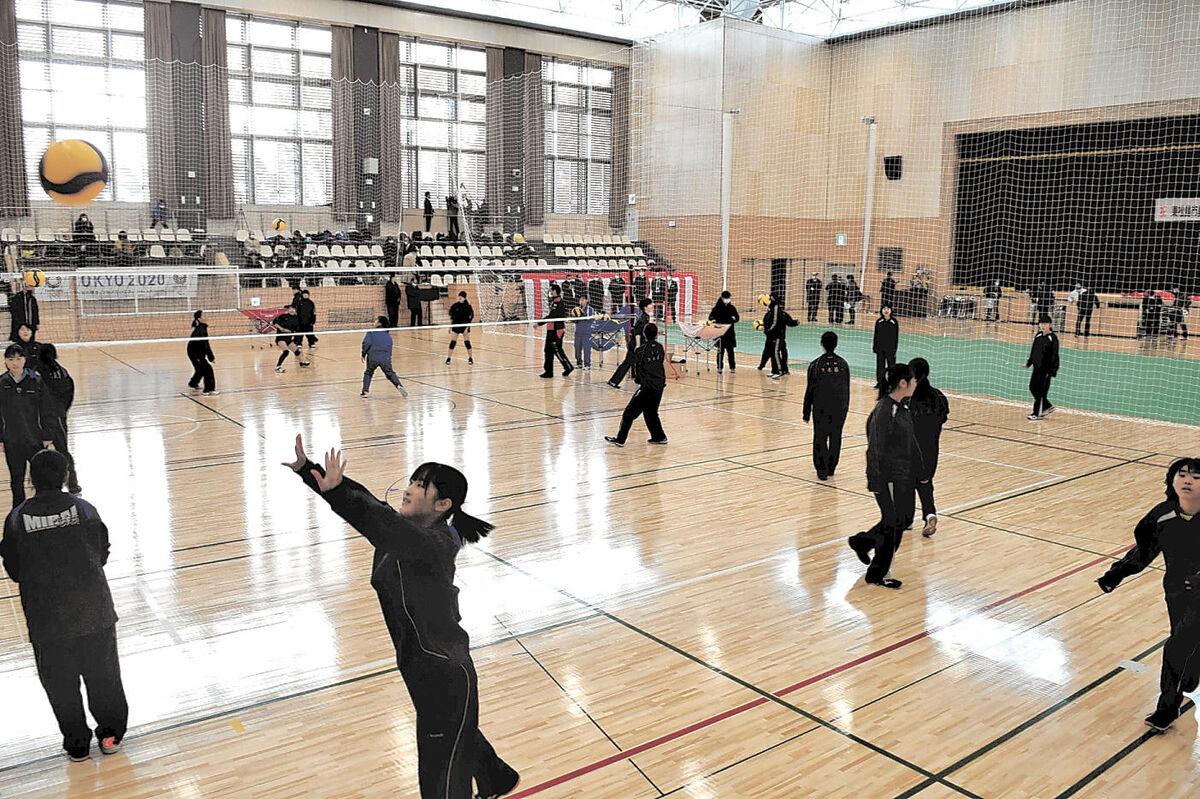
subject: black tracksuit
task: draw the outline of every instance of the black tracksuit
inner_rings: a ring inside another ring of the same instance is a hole
[[[818,278],[814,276],[805,281],[807,306],[807,323],[816,323],[818,319],[819,306],[823,292],[823,282]]]
[[[842,324],[844,319],[846,296],[845,285],[839,280],[829,282],[827,289],[827,300],[828,324]]]
[[[1034,339],[1026,366],[1032,367],[1033,371],[1030,379],[1029,390],[1034,398],[1033,415],[1044,415],[1046,410],[1053,407],[1048,398],[1052,378],[1056,377],[1059,367],[1059,343],[1056,334],[1052,331],[1048,334],[1043,334],[1039,331]]]
[[[874,494],[881,513],[880,521],[868,531],[851,536],[852,545],[875,550],[866,574],[867,581],[877,582],[887,576],[893,558],[901,543],[904,530],[912,523],[915,503],[915,483],[924,468],[910,413],[903,405],[884,395],[878,402],[867,420],[867,488]]]
[[[810,363],[807,372],[807,384],[803,404],[803,418],[806,423],[812,419],[814,425],[813,462],[818,476],[823,479],[834,474],[839,463],[843,429],[850,401],[850,371],[847,361],[834,353],[826,352]]]
[[[648,278],[644,272],[638,272],[632,279],[633,300],[634,304],[642,302],[640,301],[648,298]]]
[[[96,738],[114,737],[119,741],[126,732],[128,709],[120,674],[115,629],[117,618],[103,568],[109,553],[108,531],[93,506],[61,491],[43,490],[17,506],[7,517],[0,548],[7,574],[18,584],[38,674],[62,732],[64,748],[73,753],[85,754],[93,732],[87,725],[80,689],[81,678],[86,686],[89,707],[96,722]]]
[[[1075,329],[1075,335],[1081,335],[1081,325],[1083,329],[1082,336],[1090,336],[1091,318],[1095,310],[1101,306],[1095,291],[1085,288],[1080,291],[1077,302],[1077,313]]]
[[[849,320],[849,324],[854,325],[856,322],[856,314],[857,304],[863,300],[864,296],[857,283],[852,279],[845,285],[846,301],[849,305],[847,309]]]
[[[452,325],[451,330],[452,334],[462,334],[466,332],[466,329],[474,319],[475,315],[473,308],[467,300],[461,300],[452,304],[449,309],[448,314]]]
[[[1124,579],[1140,572],[1152,563],[1161,551],[1165,564],[1163,587],[1170,623],[1170,635],[1163,651],[1158,709],[1177,715],[1183,699],[1182,694],[1195,691],[1200,683],[1200,554],[1200,517],[1187,519],[1174,501],[1164,501],[1156,506],[1140,520],[1135,529],[1136,546],[1120,560],[1113,564],[1099,581],[1103,589],[1110,592]],[[1192,588],[1188,591],[1184,582],[1190,578]]]
[[[36,334],[40,321],[38,302],[32,291],[26,288],[12,296],[10,300],[11,323],[10,340],[14,342],[21,342],[17,331],[21,325],[29,326],[33,333],[32,339],[36,339]]]
[[[667,308],[669,312],[671,322],[677,322],[677,304],[679,289],[679,280],[676,278],[670,278],[667,284]]]
[[[897,315],[898,310],[895,306],[897,298],[897,285],[894,279],[890,278],[886,278],[881,282],[880,289],[880,309],[885,303],[893,308],[893,318]]]
[[[632,424],[639,416],[643,416],[652,441],[665,441],[667,437],[662,427],[658,411],[666,383],[664,364],[665,352],[661,344],[656,341],[647,341],[635,351],[633,358],[633,376],[639,387],[632,396],[623,413],[617,441],[623,445],[626,441]]]
[[[422,317],[422,306],[420,298],[421,289],[416,283],[410,283],[405,284],[404,290],[408,308],[410,312],[410,326],[419,326],[423,324]]]
[[[933,479],[936,473],[940,449],[940,434],[949,414],[949,404],[944,394],[930,384],[927,378],[920,381],[909,402],[916,439],[922,455],[923,470],[917,477],[916,490],[921,502],[922,519],[936,514]]]
[[[310,348],[318,342],[318,338],[313,333],[317,319],[315,304],[310,298],[300,298],[294,302],[294,307],[299,323],[298,332],[306,336]]]
[[[627,284],[622,276],[618,275],[610,280],[608,290],[611,297],[611,313],[619,313],[621,308],[625,301]],[[599,298],[600,302],[596,302],[598,298],[594,295],[589,295],[589,300],[597,310],[603,309],[603,295],[601,294]],[[589,286],[597,281],[594,280],[589,283]]]
[[[399,312],[400,304],[404,294],[402,287],[393,280],[389,280],[385,286],[385,305],[389,327],[394,328],[398,326]]]
[[[40,377],[27,367],[21,380],[15,380],[10,372],[6,371],[0,377],[0,439],[3,443],[5,458],[8,465],[14,508],[26,499],[24,485],[28,460],[44,447],[43,443],[52,440],[46,429],[51,424],[52,414],[51,399]]]
[[[73,493],[78,493],[80,489],[73,459],[68,448],[68,430],[67,417],[74,398],[75,387],[73,379],[61,364],[55,363],[53,368],[43,364],[40,374],[48,399],[48,411],[43,421],[44,432],[48,434],[55,450],[66,456],[68,463],[68,488]]]
[[[426,528],[409,521],[358,483],[347,478],[329,492],[321,493],[312,474],[324,470],[309,460],[299,472],[300,477],[329,504],[332,509],[375,547],[371,583],[377,594],[386,625],[396,651],[398,667],[416,711],[419,783],[421,799],[471,799],[473,778],[478,781],[481,795],[488,795],[485,786],[511,772],[478,728],[478,687],[467,634],[460,625],[458,590],[454,583],[456,556],[463,545],[456,531],[448,523]]]
[[[555,358],[561,363],[564,376],[574,370],[563,350],[562,343],[565,333],[565,323],[561,321],[541,322],[546,326],[546,336],[544,346],[543,374],[552,375]],[[559,320],[566,318],[566,310],[561,298],[556,298],[551,301],[550,309],[547,314],[547,319]]]
[[[1169,316],[1168,336],[1175,337],[1178,331],[1182,333],[1182,338],[1186,341],[1188,337],[1188,328],[1185,320],[1192,303],[1191,299],[1184,294],[1177,294],[1173,304],[1168,308]]]
[[[797,326],[797,322],[785,311],[781,303],[772,303],[764,315],[763,324],[763,330],[765,335],[764,348],[758,369],[762,370],[769,360],[773,374],[789,374],[787,345],[786,344],[786,328]]]
[[[708,319],[719,325],[729,325],[729,329],[718,339],[717,358],[717,367],[720,372],[723,368],[724,358],[727,356],[731,372],[736,370],[735,356],[736,344],[736,325],[740,320],[740,314],[732,302],[727,303],[719,299],[708,315]]]
[[[618,387],[633,365],[635,354],[638,348],[643,342],[643,331],[650,322],[650,315],[643,311],[632,325],[627,338],[626,356],[607,383]]]
[[[873,351],[876,356],[876,371],[877,387],[884,385],[885,369],[896,365],[898,345],[898,323],[894,315],[889,320],[881,316],[875,322],[873,342]]]
[[[193,367],[194,371],[188,383],[189,388],[199,388],[203,380],[203,391],[210,392],[215,389],[215,377],[211,362],[215,362],[215,356],[207,339],[209,334],[207,323],[197,323],[192,330],[190,340],[187,345],[187,355]]]

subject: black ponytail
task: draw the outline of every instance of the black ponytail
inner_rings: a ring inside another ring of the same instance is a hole
[[[196,310],[194,313],[192,323],[191,325],[193,329],[197,327],[200,323],[200,318],[203,313],[203,310]]]
[[[478,543],[481,538],[490,534],[494,529],[494,525],[470,515],[459,508],[450,512],[452,516],[451,523],[464,542]]]

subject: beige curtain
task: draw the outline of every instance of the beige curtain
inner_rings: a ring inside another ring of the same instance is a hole
[[[0,216],[24,216],[29,214],[29,199],[25,165],[18,56],[14,0],[0,0]],[[30,156],[40,158],[40,152]]]
[[[204,8],[202,12],[202,53],[204,116],[204,148],[206,213],[209,218],[230,219],[235,214],[229,111],[226,24],[224,10]]]
[[[609,224],[614,230],[623,229],[628,205],[631,131],[630,126],[630,70],[626,67],[618,67],[614,70],[613,83],[612,112],[612,140]]]
[[[403,159],[402,155],[403,135],[403,88],[400,84],[399,63],[399,35],[392,33],[379,32],[379,67],[380,91],[379,102],[380,158],[379,189],[381,220],[388,222],[401,222],[404,206],[402,183]]]
[[[523,159],[525,224],[538,227],[544,223],[545,205],[544,189],[545,157],[544,110],[541,55],[526,52],[524,70],[524,104]]]
[[[174,207],[179,200],[175,184],[175,163],[176,137],[173,98],[175,94],[170,25],[170,5],[164,2],[144,2],[144,33],[147,124],[146,133],[149,189],[151,203],[164,198]]]
[[[358,174],[354,119],[355,107],[354,101],[352,28],[341,26],[332,26],[332,82],[333,160],[333,213],[342,222],[352,221],[358,211],[357,178]]]
[[[487,87],[486,95],[485,138],[486,184],[485,197],[491,220],[499,219],[503,211],[506,183],[504,172],[504,93],[503,89],[504,75],[503,60],[504,52],[502,48],[489,47],[486,51]]]

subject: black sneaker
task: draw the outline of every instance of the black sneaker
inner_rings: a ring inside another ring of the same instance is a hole
[[[658,445],[664,445],[668,444],[668,438],[664,438],[660,440],[652,439],[648,439],[648,443]]]
[[[822,481],[826,481],[828,479],[828,475],[824,473],[818,471],[817,476],[818,480]]]
[[[469,357],[468,359],[468,363],[469,365],[473,365],[474,363],[473,357]]]
[[[548,379],[553,378],[554,375],[551,373],[542,373],[538,376],[541,378]]]
[[[869,543],[856,543],[852,536],[848,541],[849,546],[853,550],[860,561],[865,565],[869,565],[871,561],[870,553],[873,548]]]
[[[889,577],[885,577],[877,580],[868,578],[864,579],[867,584],[875,585],[891,589],[899,589],[902,585],[902,581]]]
[[[615,445],[619,447],[623,447],[626,445],[624,443],[619,441],[617,437],[613,436],[605,436],[604,440]]]
[[[564,378],[568,377],[575,369],[575,367],[570,367],[565,370],[564,371],[562,375]]]
[[[614,381],[608,380],[610,381],[606,381],[606,384],[611,387],[615,389],[619,389],[619,384],[612,382]]]
[[[65,748],[68,758],[73,762],[84,762],[90,759],[90,744],[86,746]]]
[[[476,780],[477,792],[476,799],[498,799],[512,792],[518,785],[520,780],[519,773],[504,763],[501,775],[487,777],[481,782],[477,776]]]
[[[451,363],[451,358],[449,357],[447,357],[445,361],[445,364],[448,365]]]
[[[1166,709],[1158,708],[1150,715],[1145,718],[1145,724],[1151,728],[1155,733],[1161,734],[1166,732],[1173,724],[1178,717],[1178,712],[1173,712]]]

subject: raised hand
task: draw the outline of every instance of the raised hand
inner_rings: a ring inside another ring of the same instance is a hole
[[[296,460],[293,462],[283,462],[284,465],[290,468],[295,472],[299,472],[304,466],[308,459],[304,451],[301,433],[297,435],[295,441],[295,450]]]
[[[314,470],[313,476],[320,490],[324,493],[338,486],[342,482],[347,462],[343,453],[335,448],[331,448],[324,458],[324,476]]]

